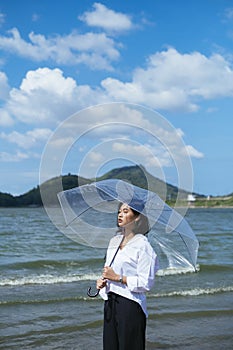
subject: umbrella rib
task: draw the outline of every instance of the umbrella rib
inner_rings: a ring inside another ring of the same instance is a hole
[[[88,211],[89,209],[95,207],[93,206],[94,207],[89,207],[86,209],[80,214],[75,216],[70,222],[65,225],[65,227],[67,227],[73,223],[78,217]],[[103,201],[99,201],[99,202],[94,205],[99,204]]]
[[[80,215],[76,215],[70,222],[65,225],[65,227],[67,227],[73,223]],[[82,214],[83,214],[91,208],[88,208],[81,213]]]
[[[190,251],[187,245],[187,244],[180,233],[178,232],[179,235],[183,242],[186,247],[189,254],[190,259],[194,268],[195,272],[197,272],[197,270],[192,258],[191,253],[190,255]]]

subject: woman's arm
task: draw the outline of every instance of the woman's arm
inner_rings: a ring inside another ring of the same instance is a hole
[[[138,258],[136,274],[133,276],[127,276],[127,283],[128,287],[131,292],[136,292],[141,293],[149,291],[152,287],[154,283],[156,271],[158,270],[158,262],[157,257],[153,249],[149,246],[146,247],[142,248],[139,253],[139,258]]]
[[[103,272],[102,274],[103,278],[116,282],[119,282],[123,284],[128,286],[129,290],[132,292],[136,292],[141,293],[150,290],[153,285],[155,277],[155,274],[158,269],[158,264],[157,257],[154,251],[151,246],[145,246],[140,248],[138,260],[136,266],[135,274],[127,275],[121,275],[116,273],[111,267],[107,266],[103,267]]]
[[[103,275],[102,273],[103,278],[116,282],[119,282],[123,284],[127,285],[127,277],[116,273],[115,272],[112,267],[106,266],[105,266],[103,270]]]

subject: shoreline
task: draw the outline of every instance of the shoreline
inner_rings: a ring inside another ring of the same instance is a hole
[[[220,208],[224,209],[233,208],[233,206],[228,206],[221,205],[217,206],[188,206],[188,208],[193,209],[203,208],[204,209],[220,209],[218,208],[222,209]]]
[[[196,205],[189,205],[185,206],[183,205],[179,205],[175,206],[171,204],[167,204],[172,208],[179,209],[186,209],[184,208],[192,209],[196,209],[200,208],[205,209],[228,209],[232,208],[233,210],[233,205],[215,205],[211,206],[201,205],[194,206]],[[40,208],[44,208],[44,206],[42,205],[25,205],[23,206],[0,206],[0,209],[18,208],[18,209],[25,208],[35,209]],[[56,205],[52,205],[49,207],[57,207]]]

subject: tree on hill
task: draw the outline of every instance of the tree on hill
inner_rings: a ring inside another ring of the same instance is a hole
[[[136,165],[134,166],[128,166],[111,170],[102,176],[95,179],[88,179],[75,175],[70,174],[53,178],[34,188],[26,193],[19,196],[13,196],[10,194],[0,193],[0,207],[25,206],[39,206],[43,205],[41,195],[41,189],[46,195],[46,204],[51,205],[58,205],[57,190],[60,186],[64,190],[70,189],[79,186],[95,181],[100,181],[106,179],[110,179],[115,178],[130,182],[131,183],[136,186],[150,190],[156,193],[164,200],[175,202],[179,191],[179,197],[186,200],[188,194],[185,190],[179,189],[175,186],[166,183],[147,172],[143,166]]]
[[[6,207],[15,206],[16,202],[16,200],[14,196],[10,194],[6,193],[1,193],[0,191],[0,207]]]

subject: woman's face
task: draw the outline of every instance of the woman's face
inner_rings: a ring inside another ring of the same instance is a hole
[[[129,224],[134,222],[134,221],[137,217],[130,207],[126,204],[122,204],[119,209],[118,214],[118,226],[121,227],[129,226]]]

